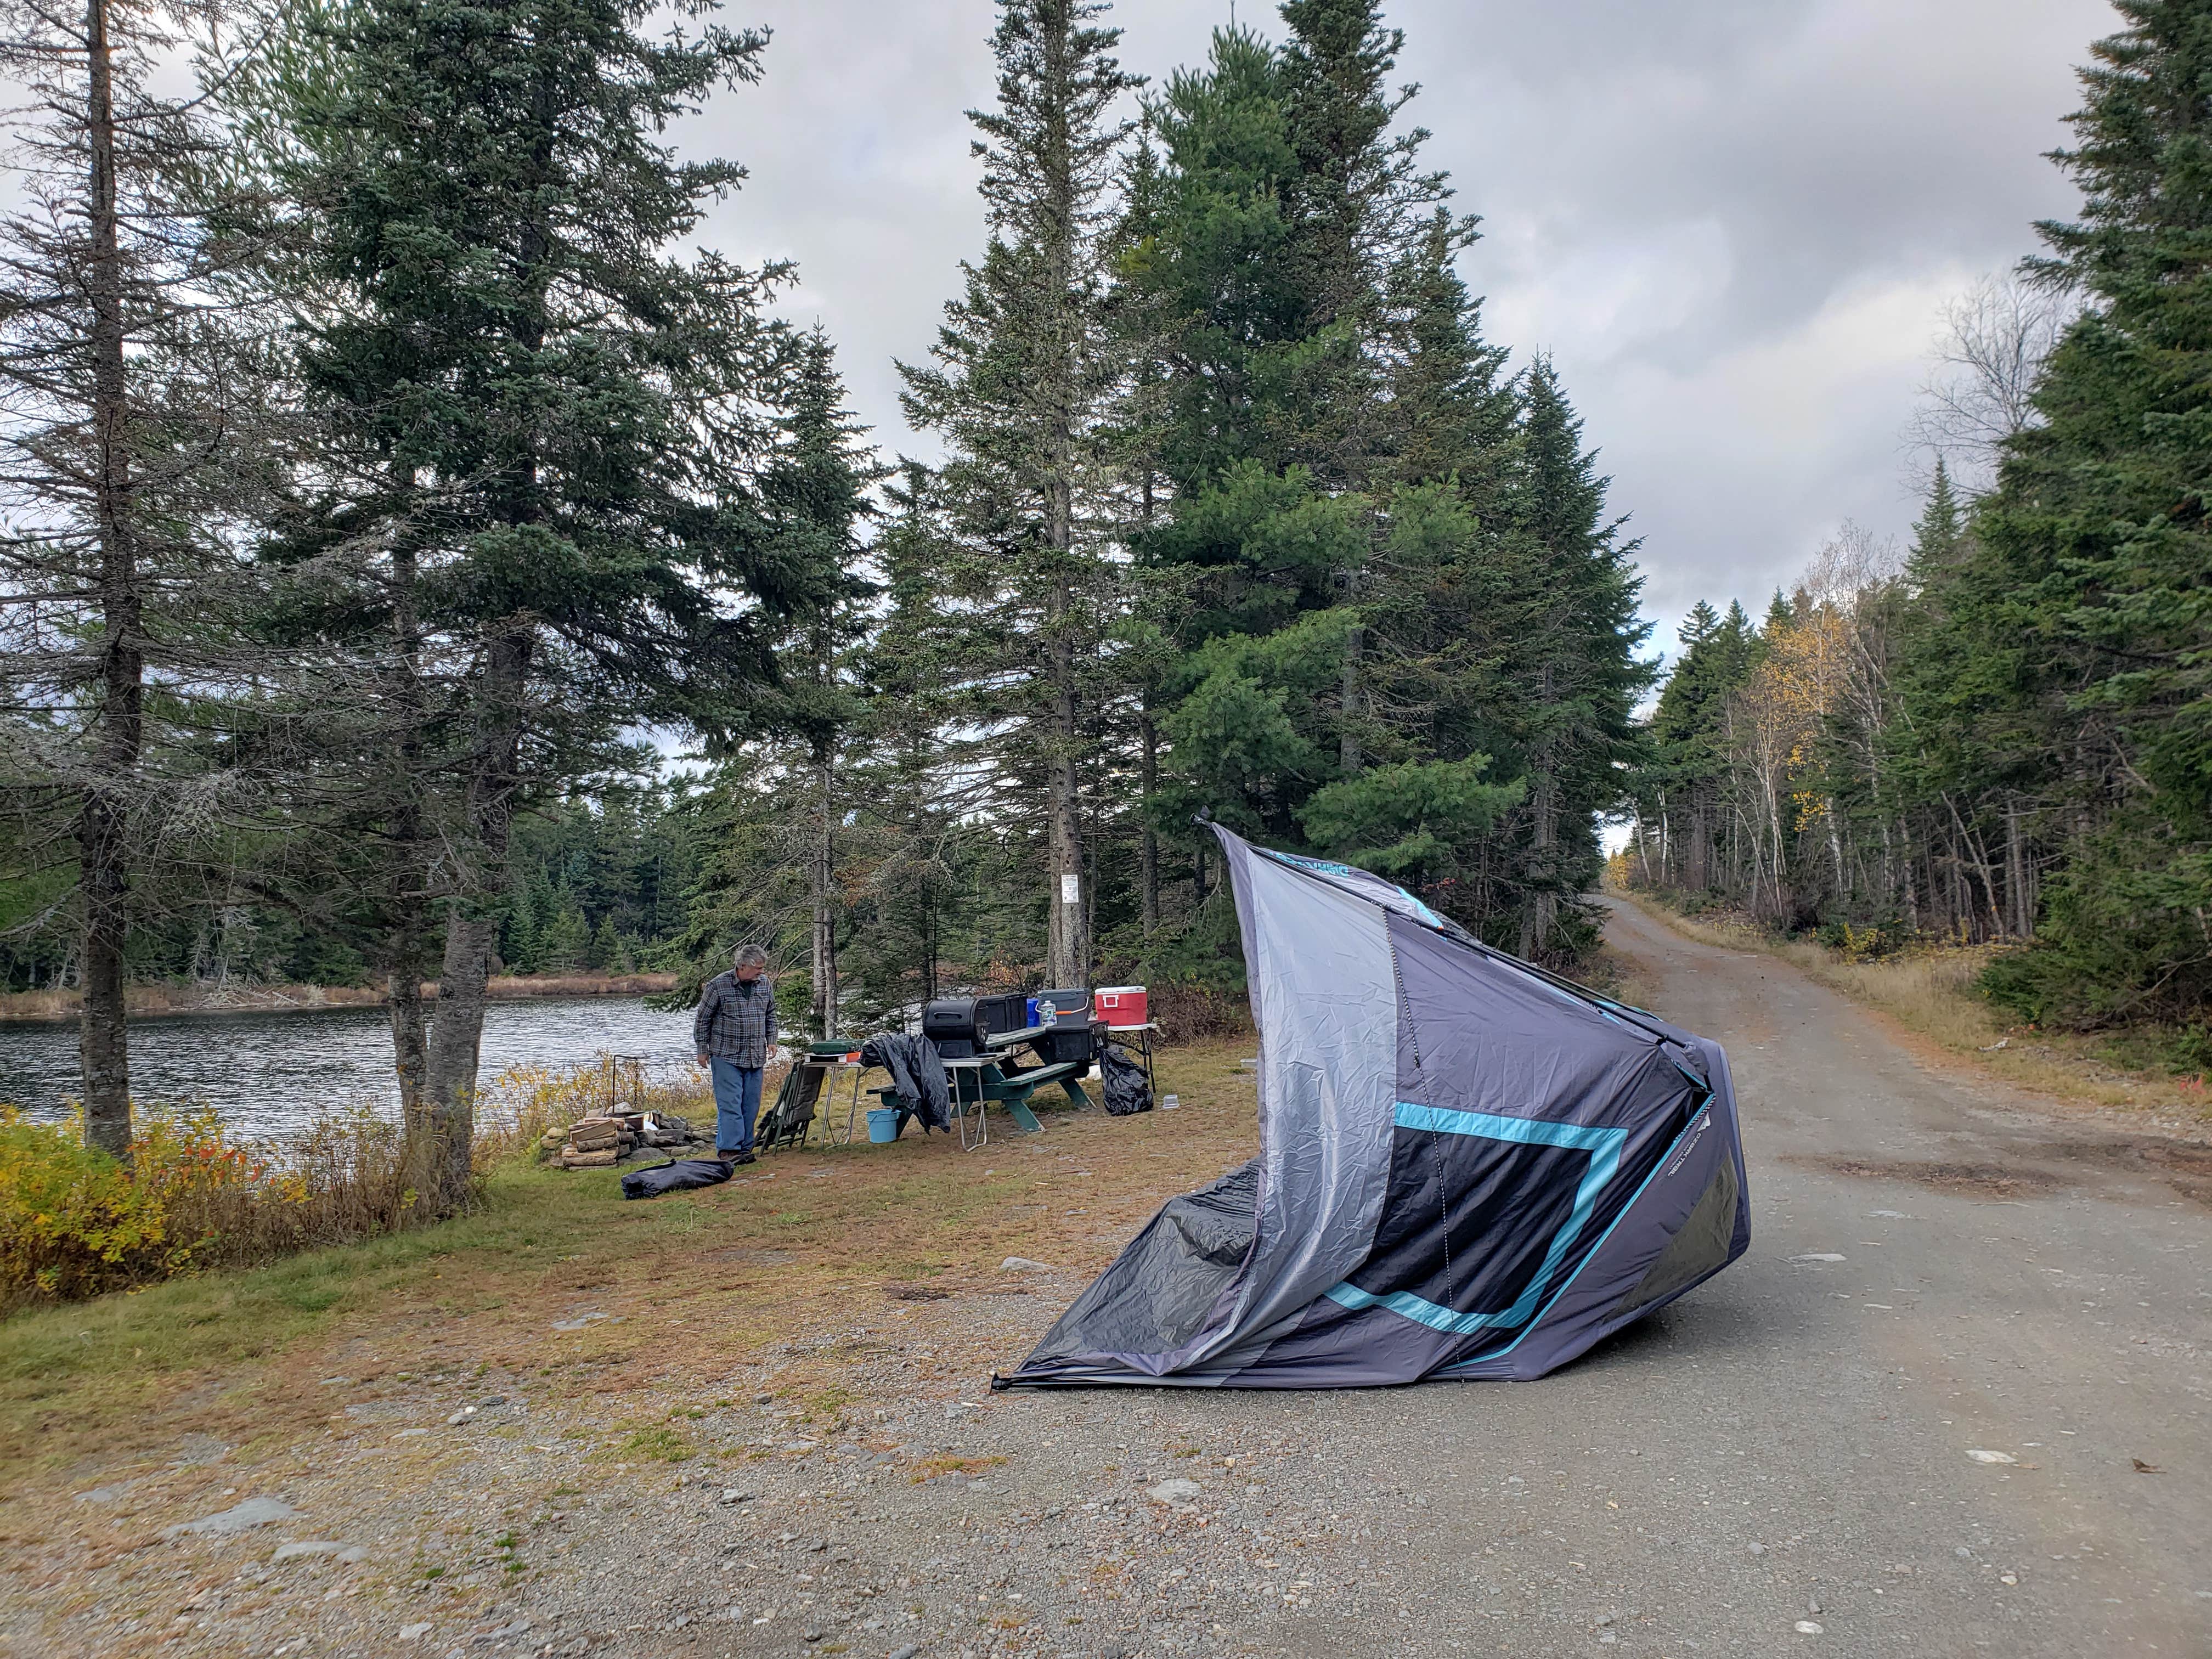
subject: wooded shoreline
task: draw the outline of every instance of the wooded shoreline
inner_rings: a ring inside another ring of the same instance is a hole
[[[131,1018],[301,1012],[384,1006],[388,999],[381,988],[289,985],[214,988],[152,985],[131,987],[127,993],[127,1012]],[[520,1000],[558,997],[621,996],[665,993],[676,988],[678,976],[672,973],[494,977],[487,981],[486,995],[491,1000]],[[57,990],[0,994],[0,1024],[61,1024],[79,1018],[82,998],[74,991]],[[436,1000],[437,984],[427,981],[421,989],[425,1002]]]

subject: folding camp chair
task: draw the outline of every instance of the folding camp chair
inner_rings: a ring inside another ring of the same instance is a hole
[[[816,1108],[822,1097],[829,1067],[803,1062],[793,1064],[785,1075],[775,1101],[756,1129],[756,1142],[763,1150],[801,1146],[816,1118]]]

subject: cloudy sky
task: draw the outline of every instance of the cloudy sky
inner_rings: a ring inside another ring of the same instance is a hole
[[[2033,248],[2031,221],[2072,212],[2074,192],[2041,155],[2063,139],[2087,43],[2117,27],[2107,0],[1400,0],[1389,15],[1408,36],[1400,75],[1424,88],[1412,110],[1486,234],[1462,260],[1495,340],[1553,355],[1613,480],[1613,505],[1643,538],[1647,609],[1664,640],[1698,597],[1754,602],[1795,574],[1845,520],[1900,534],[1916,513],[1900,441],[1947,300]],[[722,98],[685,137],[749,165],[752,181],[717,213],[709,236],[732,255],[795,258],[803,281],[786,310],[836,337],[856,405],[889,448],[932,453],[900,420],[894,357],[918,358],[982,230],[963,112],[991,96],[987,0],[728,0],[725,20],[773,27],[764,84]],[[1121,0],[1124,64],[1155,79],[1200,58],[1229,4]],[[1273,9],[1243,0],[1240,21],[1276,31]]]

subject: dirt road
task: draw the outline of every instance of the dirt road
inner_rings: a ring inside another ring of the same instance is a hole
[[[983,1370],[1023,1352],[1109,1247],[1090,1212],[1056,1195],[1061,1267],[1001,1272],[1004,1288],[876,1309],[650,1401],[696,1456],[659,1462],[649,1432],[614,1462],[589,1437],[609,1412],[552,1364],[477,1377],[441,1375],[338,1407],[319,1443],[207,1449],[206,1509],[266,1498],[298,1511],[235,1532],[128,1538],[171,1517],[153,1474],[134,1520],[97,1550],[100,1506],[133,1504],[130,1483],[76,1493],[78,1567],[15,1571],[0,1651],[224,1654],[757,1656],[1190,1656],[1708,1655],[2212,1656],[2212,1153],[2116,1133],[1923,1065],[1866,1015],[1774,959],[1689,943],[1626,908],[1611,932],[1660,1011],[1729,1045],[1743,1100],[1756,1217],[1749,1257],[1577,1365],[1544,1382],[1319,1395],[1149,1390],[990,1396]],[[1097,1158],[1164,1120],[1067,1123],[990,1155],[1079,1188]]]

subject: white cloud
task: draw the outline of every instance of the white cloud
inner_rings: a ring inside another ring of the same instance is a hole
[[[1897,447],[1943,296],[2033,250],[2032,220],[2072,211],[2074,192],[2040,153],[2063,142],[2088,42],[2117,27],[2108,0],[1403,0],[1389,15],[1409,36],[1401,76],[1425,85],[1411,113],[1436,133],[1427,155],[1455,174],[1462,207],[1484,214],[1486,235],[1462,260],[1497,339],[1552,352],[1644,547],[1650,607],[1666,633],[1696,597],[1755,599],[1791,575],[1844,517],[1896,534],[1913,516]],[[720,97],[685,137],[749,164],[753,181],[714,216],[709,235],[738,257],[793,256],[804,279],[787,313],[831,330],[859,408],[890,447],[931,453],[899,418],[893,357],[921,357],[982,230],[963,110],[992,96],[987,0],[741,0],[727,21],[773,26],[765,85]],[[1228,7],[1127,0],[1115,9],[1125,63],[1155,79],[1199,58]],[[1238,17],[1279,35],[1272,7],[1246,0]]]

